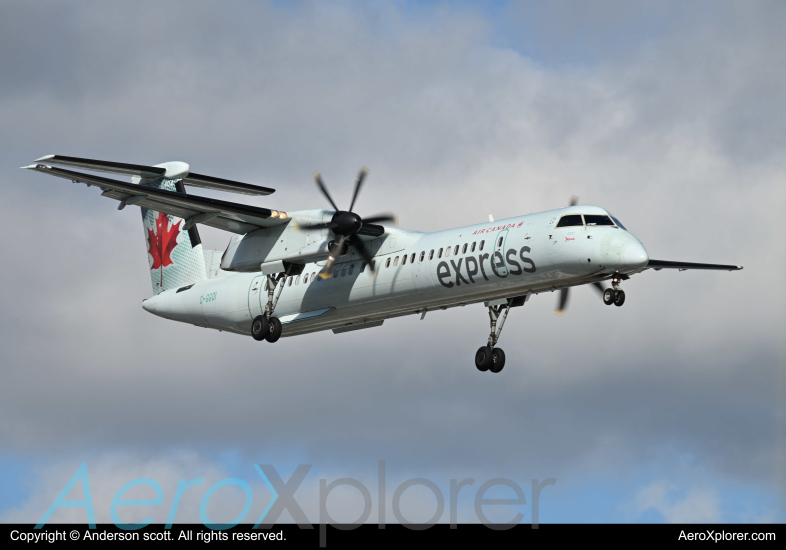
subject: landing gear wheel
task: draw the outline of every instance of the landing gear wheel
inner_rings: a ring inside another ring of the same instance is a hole
[[[282,328],[281,323],[278,318],[272,317],[268,320],[269,332],[265,339],[269,342],[272,343],[276,342],[281,336]]]
[[[493,358],[492,356],[493,352],[491,348],[487,346],[483,346],[477,350],[475,357],[475,364],[478,370],[482,372],[488,371],[493,364]]]
[[[615,305],[619,307],[623,305],[625,301],[625,292],[622,290],[618,290],[615,295],[614,302]]]
[[[269,329],[269,324],[267,318],[263,315],[257,317],[252,321],[251,334],[255,340],[260,341],[266,339],[270,332]]]
[[[604,304],[608,305],[612,305],[614,303],[615,299],[615,293],[616,291],[612,288],[606,288],[603,294],[603,300]]]
[[[503,350],[499,348],[494,348],[492,352],[492,359],[493,363],[489,370],[493,373],[498,373],[504,368],[505,362],[505,354]]]

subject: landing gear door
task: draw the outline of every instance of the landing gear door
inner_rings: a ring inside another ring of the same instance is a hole
[[[266,275],[258,275],[253,278],[250,284],[248,292],[248,310],[251,320],[264,312],[264,306],[267,302],[267,293],[264,288],[266,280]]]
[[[508,275],[508,271],[505,256],[505,248],[508,232],[507,228],[497,233],[494,242],[495,244],[493,256],[493,264],[494,268],[500,277],[505,277]]]

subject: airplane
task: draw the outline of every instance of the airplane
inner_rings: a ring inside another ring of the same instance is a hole
[[[652,260],[642,244],[613,214],[598,206],[578,205],[575,196],[568,207],[500,220],[429,233],[400,228],[393,213],[363,218],[353,210],[368,170],[363,168],[357,176],[348,210],[339,209],[318,172],[314,174],[315,183],[332,208],[286,212],[188,194],[185,186],[260,196],[272,195],[275,189],[193,173],[186,162],[169,162],[148,166],[48,154],[25,168],[101,189],[103,196],[119,201],[118,210],[134,205],[141,207],[153,293],[141,305],[146,311],[167,319],[238,334],[273,343],[281,338],[331,329],[336,334],[381,326],[387,318],[419,314],[423,320],[427,312],[481,303],[489,310],[490,334],[474,356],[477,370],[499,373],[506,363],[504,351],[497,346],[510,309],[524,305],[535,294],[560,291],[556,314],[565,312],[571,287],[589,285],[601,293],[603,304],[622,306],[627,299],[621,282],[648,269],[741,270],[743,266]],[[197,226],[201,224],[233,233],[225,251],[203,250]],[[52,165],[131,176],[131,183],[56,167]]]

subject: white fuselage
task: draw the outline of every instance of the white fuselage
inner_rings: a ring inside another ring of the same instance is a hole
[[[574,206],[562,209],[431,233],[397,230],[380,237],[383,241],[375,255],[376,275],[357,256],[349,254],[336,264],[330,278],[323,280],[316,276],[324,262],[306,264],[302,274],[287,278],[275,311],[283,326],[283,337],[329,329],[350,329],[376,325],[386,318],[498,299],[515,297],[598,281],[615,273],[628,274],[647,267],[648,255],[637,238],[623,228],[606,226],[555,227],[560,217],[573,212],[580,214],[608,214],[604,209],[591,206]],[[259,273],[229,273],[221,277],[203,280],[184,290],[167,290],[145,301],[142,305],[147,311],[166,318],[205,327],[248,335],[253,318],[264,313],[268,295],[264,288],[266,277]]]

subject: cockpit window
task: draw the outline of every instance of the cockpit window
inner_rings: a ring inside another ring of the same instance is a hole
[[[616,225],[624,230],[626,230],[625,226],[615,217],[611,216]]]
[[[566,215],[561,218],[556,227],[566,227],[581,226],[583,225],[582,216],[580,215]]]
[[[584,215],[586,225],[606,226],[610,226],[614,225],[612,221],[609,216],[603,215]]]

